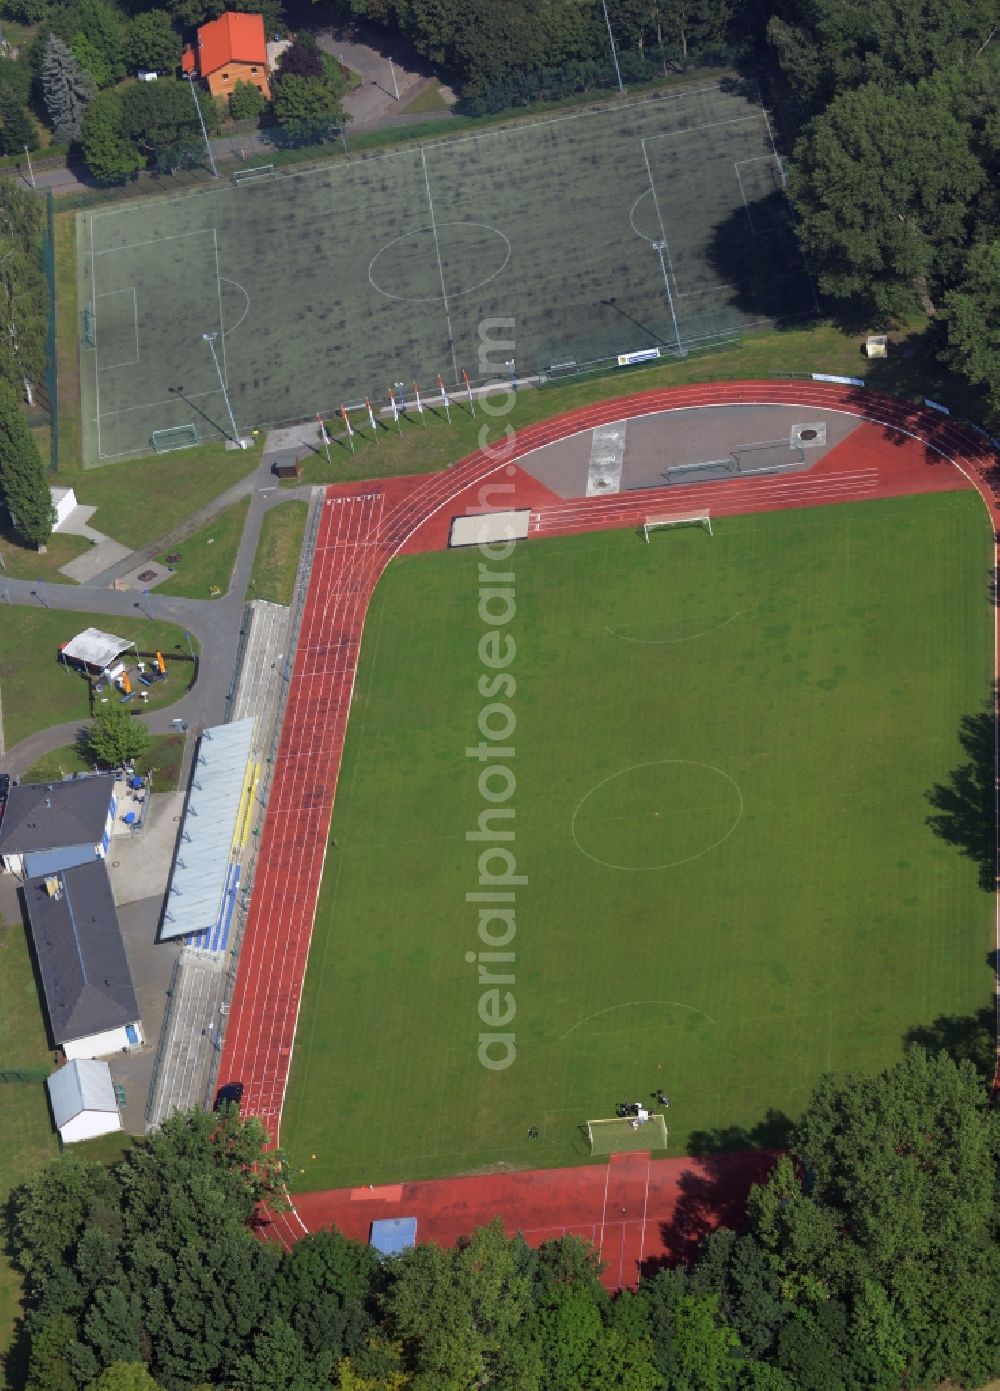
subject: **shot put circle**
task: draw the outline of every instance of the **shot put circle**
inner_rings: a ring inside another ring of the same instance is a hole
[[[595,863],[611,869],[642,872],[667,869],[690,863],[722,845],[738,827],[744,808],[743,793],[734,779],[720,768],[699,761],[670,759],[632,765],[608,776],[588,791],[575,808],[571,821],[571,835],[580,852]]]
[[[511,247],[508,239],[500,230],[488,224],[469,221],[445,221],[419,228],[391,240],[378,251],[369,264],[368,275],[372,288],[388,299],[410,303],[433,303],[470,294],[484,287],[503,272],[510,260]],[[411,285],[416,292],[403,293]]]

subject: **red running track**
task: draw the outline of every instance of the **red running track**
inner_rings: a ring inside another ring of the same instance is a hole
[[[295,660],[220,1068],[220,1082],[243,1081],[243,1111],[262,1117],[277,1140],[365,615],[373,588],[388,562],[399,552],[443,547],[450,517],[460,511],[530,505],[532,535],[555,535],[638,524],[653,510],[710,506],[716,515],[817,505],[972,485],[979,488],[996,527],[1000,524],[1000,468],[988,442],[939,413],[864,389],[807,382],[737,382],[667,388],[603,402],[526,427],[491,456],[480,451],[441,474],[328,488]],[[599,425],[643,415],[728,404],[796,405],[843,412],[868,421],[810,471],[778,480],[774,476],[567,501],[555,498],[525,471],[522,461],[536,449]],[[500,1201],[500,1182],[528,1188],[537,1174],[493,1176],[462,1218],[466,1228],[488,1219]],[[554,1185],[545,1229],[575,1227],[572,1193]],[[274,1232],[286,1241],[295,1240],[307,1227],[294,1211],[275,1221]],[[636,1280],[635,1253],[619,1263],[624,1283]],[[644,1224],[645,1242],[664,1223],[658,1214]],[[547,1172],[590,1173],[592,1169]],[[318,1199],[302,1198],[304,1209]]]

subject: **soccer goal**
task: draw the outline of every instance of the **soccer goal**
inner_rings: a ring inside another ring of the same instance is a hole
[[[153,449],[156,453],[168,452],[193,446],[199,444],[199,436],[197,426],[193,423],[190,424],[153,431],[150,438],[150,442]]]
[[[235,186],[260,179],[271,177],[276,173],[274,163],[236,170],[232,174],[232,180]]]
[[[655,1112],[643,1124],[637,1124],[629,1117],[589,1120],[586,1126],[591,1153],[596,1156],[630,1151],[663,1150],[668,1149],[668,1132],[664,1116]]]
[[[709,511],[701,511],[678,514],[651,516],[644,519],[642,526],[644,540],[649,543],[651,533],[656,530],[672,528],[677,526],[700,525],[706,528],[709,535],[713,535],[712,526]]]
[[[684,480],[688,476],[704,472],[722,472],[733,474],[739,471],[739,464],[735,455],[731,454],[723,458],[668,466],[661,475],[669,484]]]

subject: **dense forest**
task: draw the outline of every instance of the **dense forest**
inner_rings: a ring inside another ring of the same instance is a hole
[[[533,1248],[493,1223],[446,1251],[429,1242],[383,1262],[366,1246],[325,1231],[303,1238],[290,1252],[267,1242],[258,1202],[281,1202],[281,1157],[264,1154],[260,1124],[237,1115],[178,1114],[109,1168],[60,1157],[13,1196],[11,1245],[27,1279],[28,1307],[20,1352],[27,1352],[29,1391],[124,1391],[143,1388],[211,1391],[594,1391],[899,1391],[951,1382],[973,1388],[1000,1372],[1000,1329],[993,1314],[1000,1283],[999,1118],[989,1107],[983,1073],[970,1062],[913,1047],[896,1066],[879,1075],[822,1079],[766,1184],[751,1190],[746,1231],[719,1229],[701,1239],[691,1265],[646,1271],[637,1292],[605,1293],[592,1247],[571,1236]],[[713,1205],[710,1155],[702,1177],[681,1197],[688,1232]],[[981,1021],[947,1021],[952,1041],[977,1037],[987,1062],[993,1043]]]
[[[22,408],[22,402],[32,402],[45,369],[45,344],[48,292],[42,265],[43,203],[33,194],[0,177],[0,323],[4,326],[0,336],[0,503],[15,522],[22,540],[33,546],[43,545],[51,533],[54,517],[46,471]]]

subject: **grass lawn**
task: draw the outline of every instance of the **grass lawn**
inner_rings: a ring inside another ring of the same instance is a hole
[[[437,79],[433,79],[418,95],[401,107],[401,114],[410,115],[446,113],[452,110],[452,105],[445,100],[441,93],[441,84]]]
[[[70,478],[79,502],[99,508],[91,523],[117,540],[136,548],[176,528],[182,521],[254,470],[259,462],[259,449],[226,451],[222,445],[201,445],[190,449],[88,470]]]
[[[0,926],[0,1067],[41,1069],[52,1063],[52,1058],[30,960],[26,933],[19,920]],[[0,1134],[4,1135],[0,1151],[0,1201],[5,1207],[10,1190],[26,1179],[59,1151],[58,1139],[53,1130],[43,1081],[19,1083],[0,1083]],[[19,1274],[11,1267],[5,1243],[0,1251],[0,1357],[9,1349],[19,1308],[21,1285]]]
[[[58,646],[91,625],[106,631],[109,622],[106,615],[63,612],[41,608],[6,607],[3,614],[4,640],[0,676],[6,744],[9,748],[35,731],[73,720],[85,721],[90,715],[87,683],[83,677],[66,668],[58,659]],[[150,701],[141,709],[152,710],[174,703],[190,687],[195,665],[186,659],[187,649],[182,630],[177,625],[129,617],[114,620],[113,631],[119,636],[136,642],[141,652],[161,649],[168,660],[169,680],[150,687]],[[185,653],[185,660],[171,660],[172,654]]]
[[[35,548],[23,544],[13,529],[5,519],[0,518],[0,556],[3,562],[0,582],[4,574],[14,579],[49,579],[62,583],[73,583],[68,577],[60,573],[60,567],[91,548],[91,542],[83,537],[65,534],[53,533],[48,542],[46,553],[41,555]]]
[[[144,776],[154,769],[154,791],[177,790],[185,737],[178,732],[151,736],[148,753],[135,761],[136,772]],[[72,773],[93,771],[95,767],[94,761],[84,756],[77,744],[69,744],[54,750],[37,761],[22,775],[22,782],[42,782],[57,781]]]
[[[272,509],[265,514],[247,592],[247,599],[262,599],[286,606],[291,602],[308,509],[307,502],[293,500]]]
[[[873,386],[898,394],[921,397],[931,389],[957,413],[975,421],[985,418],[982,394],[946,372],[934,358],[922,324],[916,323],[896,336],[893,354],[883,362],[869,361],[859,355],[864,333],[846,333],[826,322],[807,327],[748,334],[739,347],[664,364],[548,383],[542,389],[521,389],[514,409],[499,420],[489,420],[477,404],[475,419],[459,393],[452,401],[450,426],[441,407],[427,410],[424,426],[414,410],[397,428],[388,417],[376,445],[369,426],[355,427],[355,453],[345,437],[331,442],[332,465],[319,452],[303,460],[303,477],[284,486],[338,482],[443,469],[479,447],[479,431],[486,424],[485,443],[500,444],[508,422],[517,429],[562,412],[626,394],[691,383],[824,372],[865,377]]]
[[[247,497],[217,515],[207,524],[158,558],[160,563],[166,563],[166,555],[179,553],[181,559],[175,563],[176,573],[166,582],[158,586],[157,592],[195,598],[219,597],[228,591],[234,566],[251,500]]]
[[[481,845],[465,839],[488,806],[476,784],[482,765],[465,754],[479,739],[481,662],[476,553],[456,552],[398,559],[380,582],[368,619],[308,972],[281,1138],[302,1189],[421,1178],[506,1165],[558,1165],[589,1160],[579,1126],[660,1085],[669,1093],[670,1152],[716,1144],[740,1147],[771,1111],[795,1116],[822,1071],[881,1067],[898,1058],[908,1032],[944,1016],[970,1016],[990,1001],[993,898],[980,887],[978,867],[928,827],[928,791],[969,761],[958,736],[963,718],[989,709],[993,624],[981,577],[992,562],[992,534],[977,494],[964,492],[719,520],[714,538],[695,528],[657,535],[647,547],[628,531],[530,543],[497,569],[516,573],[514,746],[517,873],[515,961],[486,969],[514,975],[516,1061],[506,1070],[487,1070],[477,1060],[481,1022],[476,892]],[[955,832],[984,819],[979,805],[960,807]]]

